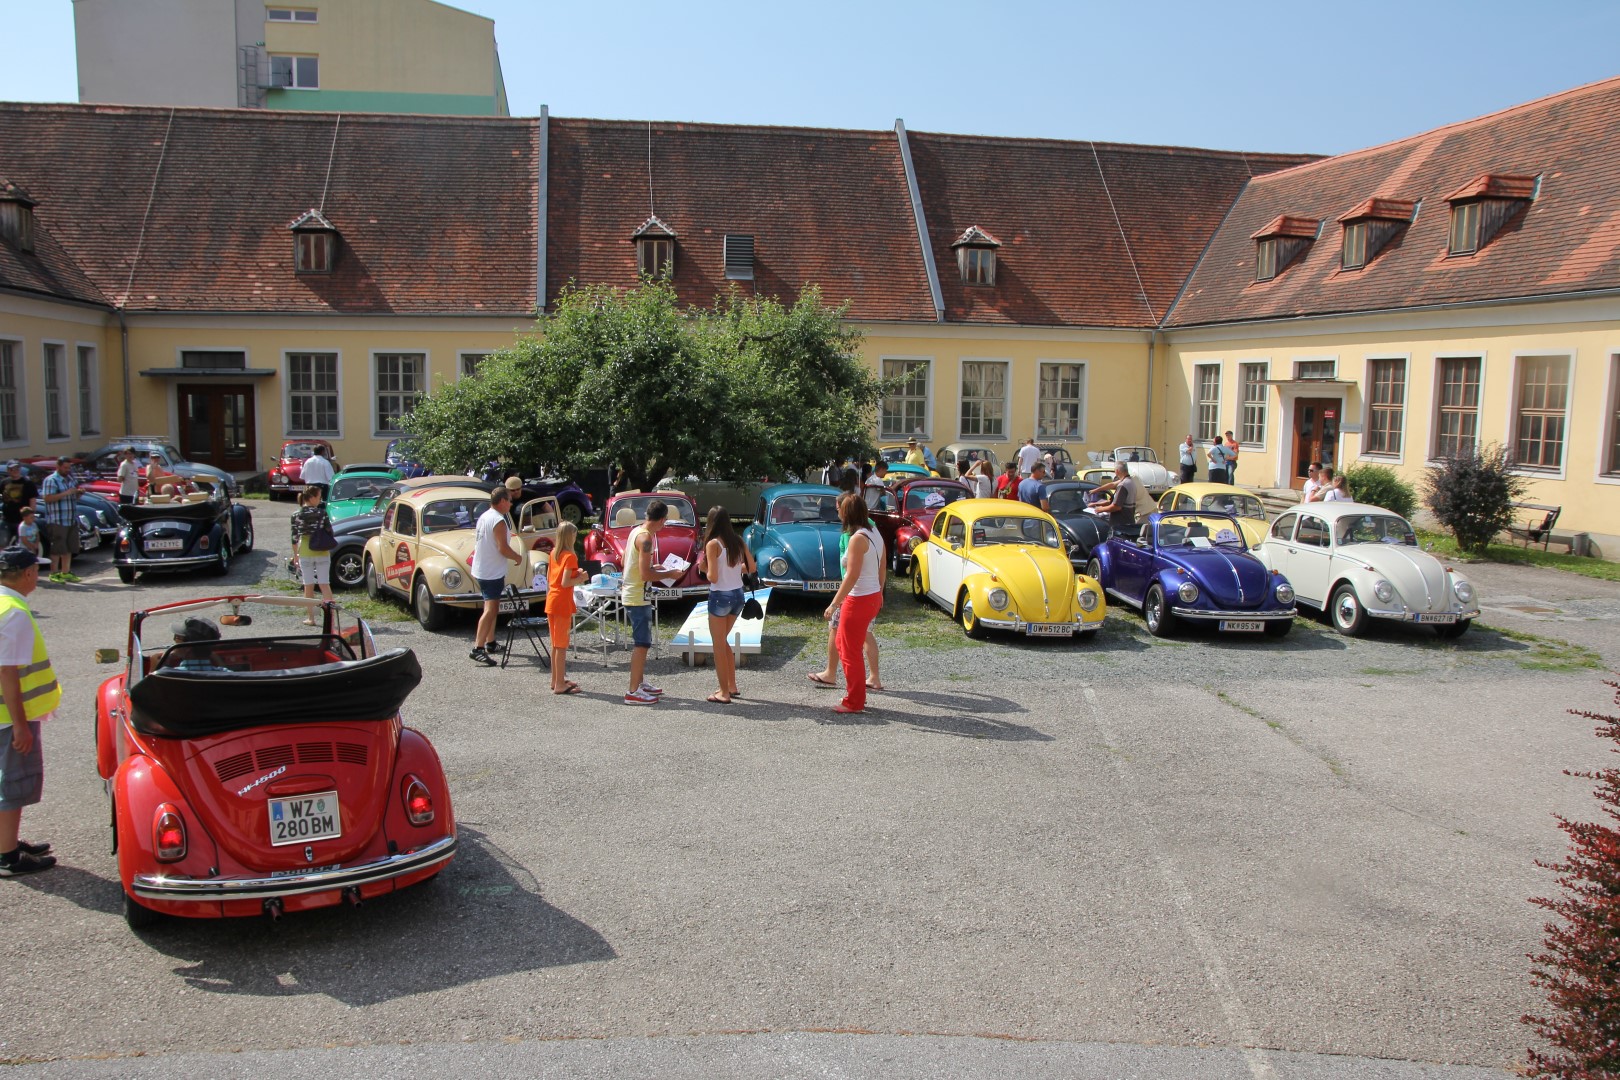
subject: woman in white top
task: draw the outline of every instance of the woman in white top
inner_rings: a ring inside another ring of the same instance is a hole
[[[755,572],[755,559],[731,524],[729,514],[719,505],[708,510],[703,548],[697,559],[698,570],[709,580],[708,619],[719,690],[707,698],[709,702],[727,704],[740,695],[736,683],[735,654],[729,642],[729,635],[746,600],[742,575]]]
[[[1337,474],[1324,484],[1319,501],[1351,501],[1351,496],[1348,492],[1345,479],[1343,474]]]
[[[975,498],[987,498],[992,497],[994,490],[994,479],[990,471],[989,461],[981,459],[971,467],[966,478],[967,482],[974,488]]]
[[[864,502],[858,497],[846,497],[839,502],[840,518],[849,540],[844,562],[844,576],[838,591],[823,614],[828,622],[838,613],[837,642],[846,684],[846,696],[834,710],[838,713],[858,713],[864,711],[867,686],[863,646],[872,622],[882,604],[886,570],[886,558],[882,539],[870,522]]]

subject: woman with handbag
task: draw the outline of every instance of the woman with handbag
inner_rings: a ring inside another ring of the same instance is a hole
[[[698,557],[698,568],[709,580],[708,615],[715,669],[719,683],[719,690],[707,698],[708,702],[727,704],[740,695],[736,682],[736,657],[729,641],[729,634],[748,600],[744,587],[744,575],[756,573],[754,557],[732,526],[728,513],[721,506],[712,506],[707,513],[703,547]]]
[[[846,683],[845,697],[832,711],[843,714],[864,712],[868,686],[863,646],[883,600],[886,560],[882,538],[870,521],[865,504],[859,497],[846,496],[839,505],[843,531],[849,538],[844,560],[844,576],[838,591],[823,614],[829,623],[837,616],[836,641]]]
[[[323,505],[323,494],[320,485],[309,484],[300,495],[300,508],[291,520],[292,543],[297,554],[304,597],[313,598],[318,584],[323,602],[332,603],[333,597],[330,582],[331,551],[336,547],[336,540],[328,514]],[[305,625],[317,625],[317,620],[312,615],[304,620]]]

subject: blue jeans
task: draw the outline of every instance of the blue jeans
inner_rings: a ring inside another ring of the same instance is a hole
[[[506,589],[506,581],[504,577],[487,579],[475,578],[482,598],[487,601],[500,599]]]
[[[735,590],[710,590],[708,597],[708,613],[711,617],[726,618],[739,614],[744,604],[746,595],[743,589]]]

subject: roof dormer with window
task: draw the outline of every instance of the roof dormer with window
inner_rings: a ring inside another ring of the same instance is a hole
[[[1341,256],[1341,270],[1355,270],[1364,267],[1404,228],[1414,219],[1417,208],[1417,202],[1381,197],[1373,197],[1366,200],[1338,219],[1343,229],[1343,244]]]
[[[336,260],[338,231],[319,210],[312,208],[301,215],[288,226],[294,237],[294,263],[296,273],[331,273]]]
[[[956,254],[961,281],[967,285],[990,286],[995,285],[997,250],[1001,245],[1000,241],[974,224],[968,227],[951,245]]]
[[[1320,233],[1321,223],[1320,219],[1284,214],[1277,217],[1252,235],[1257,245],[1257,259],[1256,282],[1272,281],[1304,254]]]
[[[1487,245],[1509,221],[1532,203],[1539,192],[1540,176],[1485,173],[1478,176],[1447,197],[1451,210],[1448,254],[1454,256],[1474,254]]]
[[[655,279],[672,277],[674,272],[674,245],[677,234],[654,213],[632,233],[630,238],[636,247],[639,275]]]
[[[0,239],[20,252],[32,252],[34,248],[33,227],[33,211],[36,204],[22,187],[0,177]]]

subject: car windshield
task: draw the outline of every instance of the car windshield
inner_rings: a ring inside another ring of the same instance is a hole
[[[981,547],[1006,544],[1026,544],[1054,548],[1061,547],[1055,525],[1047,519],[1021,515],[986,515],[971,522],[973,547]]]
[[[283,447],[283,455],[284,459],[301,460],[306,460],[312,456],[317,445],[323,445],[314,443],[290,443]]]
[[[435,501],[426,505],[422,513],[422,531],[423,535],[473,528],[479,516],[491,506],[488,496],[466,496]]]
[[[1055,515],[1070,515],[1082,512],[1088,503],[1087,496],[1094,486],[1087,483],[1084,487],[1068,487],[1056,489],[1048,489],[1049,511]]]
[[[1161,548],[1181,547],[1204,548],[1222,547],[1246,550],[1243,538],[1230,519],[1223,517],[1186,517],[1178,516],[1160,522],[1157,527],[1157,545]]]
[[[1203,511],[1266,521],[1265,509],[1259,499],[1251,495],[1231,493],[1216,493],[1203,496],[1200,500],[1198,508]]]
[[[668,509],[666,524],[691,526],[695,524],[693,507],[684,500],[657,496],[620,498],[614,502],[611,517],[613,528],[645,522],[648,506],[655,500],[662,500]]]
[[[970,494],[966,489],[948,485],[928,485],[920,487],[914,486],[907,489],[905,495],[904,510],[909,511],[935,510],[958,500],[968,498]]]
[[[1158,458],[1155,451],[1147,447],[1138,447],[1128,446],[1116,448],[1114,455],[1114,461],[1137,462],[1157,462]]]
[[[839,523],[836,494],[797,494],[779,496],[771,504],[769,519],[771,524],[804,523]]]
[[[339,478],[332,484],[330,497],[332,501],[368,498],[375,498],[391,481],[389,477],[375,476],[352,476]]]
[[[1377,543],[1416,546],[1417,542],[1413,528],[1404,518],[1391,514],[1363,514],[1345,517],[1338,522],[1336,528],[1336,541],[1338,545]]]

